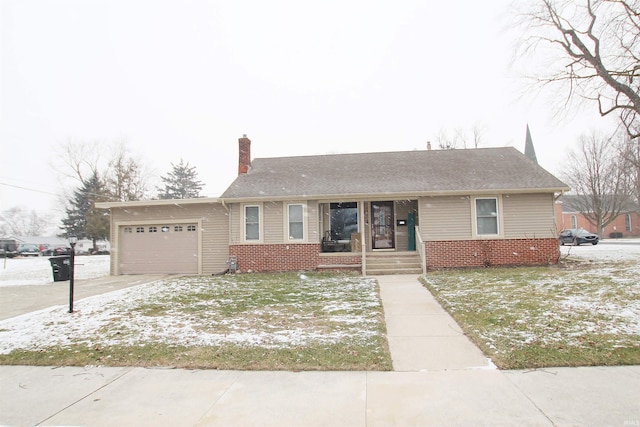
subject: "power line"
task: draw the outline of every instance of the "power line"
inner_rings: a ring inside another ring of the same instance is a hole
[[[19,189],[36,192],[50,195],[57,196],[57,194],[41,190],[25,187],[6,183],[0,182],[0,185],[2,185]]]
[[[21,189],[29,191],[36,192],[49,195],[58,196],[60,195],[58,194],[49,192],[21,186],[6,183],[0,182],[0,185],[2,185],[14,188]],[[87,192],[83,192],[81,193],[91,196],[100,197],[104,197],[107,195],[103,194],[99,194]],[[116,201],[118,200],[111,196],[107,196],[108,201]],[[77,191],[79,190],[74,190]]]

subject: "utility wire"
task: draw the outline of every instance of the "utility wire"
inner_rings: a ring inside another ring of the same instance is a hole
[[[59,194],[49,192],[21,186],[6,183],[0,182],[0,185],[8,186],[9,187],[31,191],[49,195],[58,196]],[[99,194],[87,192],[83,192],[83,193],[92,196],[105,198],[105,194]],[[115,198],[111,197],[106,197],[112,201],[117,201]],[[78,190],[73,190],[76,191]]]
[[[2,182],[0,182],[0,185],[26,190],[45,194],[57,196],[57,194],[41,190],[15,185]]]

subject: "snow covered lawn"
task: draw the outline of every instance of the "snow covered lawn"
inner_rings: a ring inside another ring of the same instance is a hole
[[[11,259],[0,258],[0,286],[12,286],[31,285],[35,286],[48,285],[53,281],[51,264],[48,257],[20,257]],[[95,278],[109,275],[109,255],[98,255],[96,256],[79,256],[75,258],[75,268],[74,277],[79,280]]]
[[[384,319],[376,281],[358,276],[315,274],[247,275],[181,277],[168,279],[81,300],[76,303],[76,313],[69,315],[63,307],[49,309],[0,322],[0,363],[72,365],[100,364],[107,365],[152,365],[230,369],[338,369],[387,370],[391,365],[386,343]]]
[[[640,245],[606,242],[595,246],[561,247],[562,257],[560,265],[547,268],[493,268],[428,274],[423,281],[441,303],[454,317],[472,340],[501,368],[529,368],[556,366],[640,364]]]

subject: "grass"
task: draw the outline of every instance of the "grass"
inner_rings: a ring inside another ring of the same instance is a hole
[[[0,364],[58,365],[75,366],[91,365],[120,366],[168,366],[186,368],[278,370],[391,370],[391,359],[386,338],[383,310],[376,281],[352,275],[307,274],[302,278],[296,274],[253,274],[212,277],[201,276],[176,278],[128,290],[117,297],[83,301],[77,304],[78,312],[70,316],[61,309],[30,320],[28,324],[4,325],[0,337],[3,342],[20,340],[24,342],[0,353]],[[33,330],[33,340],[22,338]]]
[[[445,309],[454,317],[466,334],[500,369],[520,369],[556,366],[580,366],[640,364],[640,285],[638,264],[629,262],[609,262],[605,265],[578,261],[564,261],[556,267],[498,268],[435,272],[420,278]]]

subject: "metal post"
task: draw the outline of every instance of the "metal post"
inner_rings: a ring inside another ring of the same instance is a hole
[[[70,276],[69,302],[69,313],[73,313],[74,295],[74,268],[75,248],[76,242],[71,239],[70,243],[71,247],[70,262],[69,270]]]

